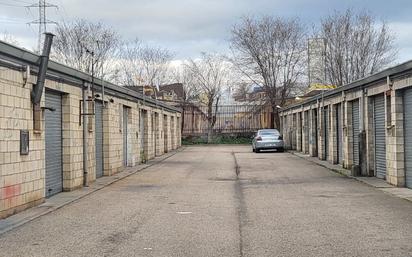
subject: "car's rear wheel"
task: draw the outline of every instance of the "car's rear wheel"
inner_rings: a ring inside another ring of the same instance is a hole
[[[284,148],[282,147],[283,148],[278,148],[277,151],[280,152],[284,152]]]

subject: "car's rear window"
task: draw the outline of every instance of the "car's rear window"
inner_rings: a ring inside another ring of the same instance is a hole
[[[260,134],[258,135],[265,136],[277,136],[280,134],[276,131],[263,131],[258,133]]]

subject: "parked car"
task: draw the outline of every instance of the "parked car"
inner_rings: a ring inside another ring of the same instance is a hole
[[[255,136],[253,137],[252,144],[252,148],[253,152],[259,153],[262,150],[270,150],[275,149],[279,152],[283,152],[284,150],[284,143],[283,138],[279,131],[276,129],[263,129],[257,131]]]

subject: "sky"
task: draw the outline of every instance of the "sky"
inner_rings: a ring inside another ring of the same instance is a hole
[[[379,20],[386,20],[396,36],[395,44],[400,49],[396,64],[412,59],[412,0],[258,0],[110,0],[49,0],[48,3],[57,5],[58,8],[47,8],[47,18],[56,22],[67,21],[80,18],[102,22],[116,30],[125,39],[131,39],[138,38],[149,43],[170,49],[175,55],[176,60],[198,57],[201,52],[228,53],[228,42],[231,29],[242,16],[249,15],[269,15],[287,17],[298,17],[308,27],[318,24],[322,18],[336,11],[343,11],[351,7],[354,11],[367,10]],[[25,8],[37,0],[0,0],[0,34],[5,32],[14,36],[22,47],[33,50],[37,44],[37,34],[38,28],[36,24],[28,25],[27,23],[38,18],[38,10]],[[48,25],[48,30],[53,31],[53,25]]]

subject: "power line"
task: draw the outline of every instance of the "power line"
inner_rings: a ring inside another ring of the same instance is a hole
[[[46,10],[48,8],[58,8],[58,6],[50,3],[46,2],[46,0],[39,0],[39,2],[25,7],[30,8],[38,8],[39,14],[39,18],[36,20],[30,22],[29,24],[38,24],[39,28],[38,35],[38,52],[40,53],[42,45],[43,40],[43,35],[47,30],[47,24],[58,24],[54,21],[50,20],[47,19]]]

